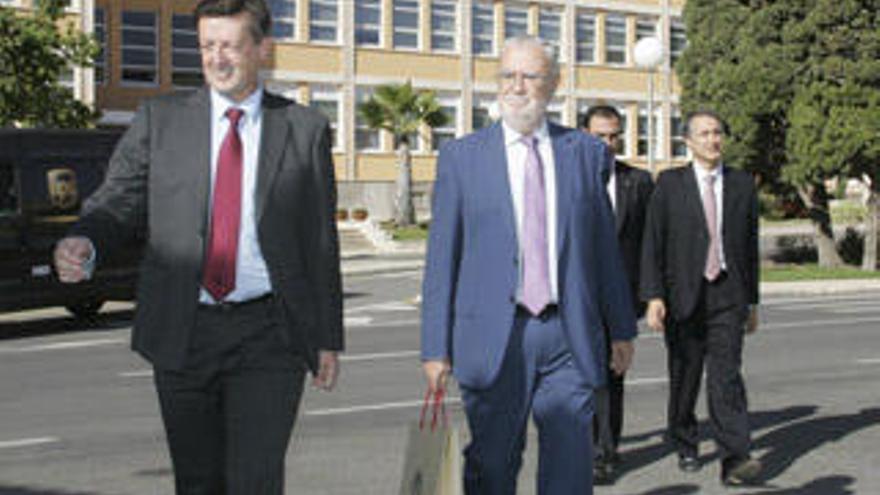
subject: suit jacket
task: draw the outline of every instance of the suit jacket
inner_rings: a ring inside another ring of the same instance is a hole
[[[692,165],[661,172],[649,205],[643,247],[640,294],[645,301],[655,298],[664,299],[672,317],[680,321],[690,317],[698,303],[704,278],[703,274],[709,245],[709,234],[697,182]],[[723,166],[722,221],[722,239],[727,273],[733,283],[732,304],[746,305],[758,303],[758,210],[756,189],[751,176],[743,171]]]
[[[640,263],[642,254],[642,241],[648,204],[653,190],[653,181],[650,173],[620,161],[615,161],[615,220],[617,236],[621,251],[624,266],[628,279],[635,310],[638,317],[644,315],[645,305],[640,300],[638,295],[639,287]]]
[[[140,273],[132,347],[159,368],[177,369],[183,366],[198,302],[209,218],[211,136],[210,92],[205,88],[196,91],[161,96],[144,101],[112,156],[105,182],[84,206],[83,214],[71,234],[88,236],[96,247],[98,262],[126,239],[145,234],[146,242]],[[255,194],[255,218],[259,243],[275,296],[281,300],[286,320],[285,337],[293,349],[302,351],[310,367],[316,370],[318,349],[342,350],[342,304],[337,232],[335,222],[335,188],[328,121],[316,111],[264,91],[262,102],[262,129]]]
[[[445,145],[440,152],[433,196],[432,218],[423,291],[422,359],[450,359],[458,382],[470,388],[485,388],[494,382],[503,359],[516,312],[519,277],[518,243],[502,126],[497,124]],[[575,361],[588,383],[596,387],[605,381],[605,343],[603,321],[609,324],[613,340],[634,338],[637,329],[614,231],[614,222],[601,174],[608,156],[602,143],[580,131],[548,124],[556,168],[557,202],[558,303],[561,321]]]

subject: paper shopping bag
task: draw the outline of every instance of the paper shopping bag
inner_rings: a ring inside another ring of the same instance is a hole
[[[462,465],[459,432],[457,427],[449,425],[442,399],[442,392],[434,395],[432,421],[425,422],[425,416],[430,396],[426,396],[420,420],[410,425],[405,454],[404,466],[399,495],[461,495],[463,491],[462,482]],[[442,417],[438,419],[438,410]]]

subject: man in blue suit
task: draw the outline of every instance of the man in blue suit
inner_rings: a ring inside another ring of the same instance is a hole
[[[623,372],[629,365],[636,325],[628,284],[617,245],[614,220],[602,176],[611,163],[611,155],[600,141],[579,131],[546,122],[546,107],[558,84],[560,70],[552,49],[533,37],[509,38],[502,52],[498,100],[502,121],[441,148],[433,197],[433,212],[423,293],[422,352],[423,366],[431,391],[443,390],[450,370],[459,383],[472,439],[465,451],[465,492],[471,495],[514,495],[530,412],[539,432],[538,495],[592,494],[592,437],[593,390],[606,381],[604,324],[611,330],[613,369]]]

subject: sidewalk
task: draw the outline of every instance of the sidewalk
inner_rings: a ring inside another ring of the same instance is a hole
[[[355,249],[343,249],[341,255],[343,276],[362,275],[424,270],[425,241],[413,241],[399,242],[386,239],[374,240],[373,247],[360,246]],[[880,291],[880,279],[851,279],[781,282],[761,282],[760,291],[762,296],[773,295],[827,295],[868,291]]]

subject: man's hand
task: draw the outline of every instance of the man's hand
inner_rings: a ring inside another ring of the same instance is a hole
[[[611,345],[612,354],[611,359],[611,368],[615,374],[619,376],[624,374],[630,367],[634,353],[634,347],[632,341],[628,340],[614,340]]]
[[[450,372],[451,368],[448,360],[427,360],[423,362],[423,369],[428,384],[429,392],[432,395],[436,394],[438,390],[445,390],[447,378]]]
[[[646,322],[650,329],[660,332],[665,330],[665,325],[664,323],[666,315],[666,309],[664,301],[658,298],[649,300],[646,312]]]
[[[747,334],[751,334],[755,333],[758,327],[759,323],[758,309],[757,305],[752,305],[749,310],[749,313],[745,325],[745,331]]]
[[[93,259],[94,255],[92,244],[87,237],[76,236],[78,237],[67,237],[60,240],[57,244],[54,253],[54,260],[56,271],[61,282],[68,283],[77,283],[88,279],[91,275],[91,270],[85,266],[89,260]]]
[[[338,353],[335,351],[321,350],[319,353],[319,367],[318,372],[313,379],[313,385],[318,388],[328,391],[332,390],[335,386],[339,371],[339,366]]]

